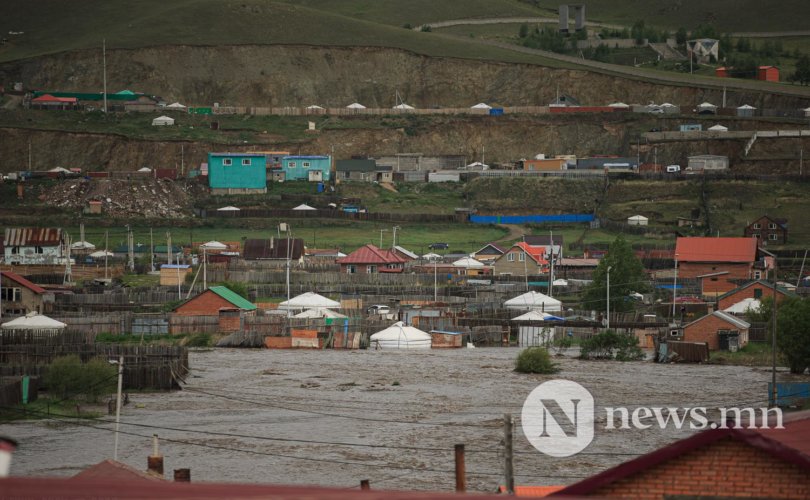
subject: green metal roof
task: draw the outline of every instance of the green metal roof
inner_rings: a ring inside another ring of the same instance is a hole
[[[215,293],[238,308],[245,310],[253,310],[257,309],[257,306],[247,300],[224,286],[214,286],[209,288],[209,290]]]

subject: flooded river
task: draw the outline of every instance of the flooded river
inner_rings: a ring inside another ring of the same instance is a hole
[[[288,483],[355,488],[361,479],[370,479],[372,488],[447,490],[453,489],[453,446],[460,442],[467,446],[468,489],[493,492],[502,481],[502,419],[505,412],[518,417],[525,397],[541,382],[555,377],[577,381],[593,393],[596,406],[734,406],[764,399],[769,372],[745,367],[579,361],[573,358],[560,359],[561,372],[553,377],[513,373],[517,348],[477,348],[419,352],[267,350],[220,349],[190,354],[192,369],[182,392],[133,394],[123,411],[118,460],[144,470],[154,432],[160,436],[167,475],[175,468],[191,468],[192,481]],[[12,464],[13,475],[71,475],[113,455],[114,423],[92,422],[96,428],[55,420],[0,425],[0,432],[21,442]],[[593,443],[583,453],[564,459],[546,457],[533,449],[517,425],[514,433],[516,484],[568,484],[688,435],[689,430],[597,430]]]

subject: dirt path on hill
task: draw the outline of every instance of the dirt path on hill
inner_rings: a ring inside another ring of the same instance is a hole
[[[522,238],[527,233],[525,227],[521,225],[507,224],[502,224],[497,227],[499,227],[508,230],[508,234],[493,242],[496,243],[510,241]]]

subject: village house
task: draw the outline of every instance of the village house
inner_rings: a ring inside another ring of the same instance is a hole
[[[750,324],[737,317],[722,311],[715,311],[683,326],[682,340],[686,342],[692,342],[707,343],[709,350],[729,350],[734,346],[741,348],[747,344]]]
[[[577,497],[592,496],[602,498],[640,498],[656,500],[671,498],[760,498],[796,500],[810,498],[810,412],[785,413],[781,421],[785,429],[777,428],[773,410],[769,410],[770,421],[763,422],[761,413],[757,410],[757,425],[749,425],[745,419],[743,428],[722,425],[702,431],[573,484],[568,485],[553,495]]]
[[[520,169],[526,171],[559,171],[567,169],[567,163],[566,159],[556,158],[543,159],[520,160],[519,165]]]
[[[329,181],[331,177],[331,168],[332,160],[331,156],[287,156],[281,159],[281,168],[283,172],[285,181],[289,181],[302,180],[312,182],[316,182]]]
[[[374,159],[351,159],[349,160],[338,160],[336,163],[336,173],[338,181],[393,182],[393,167],[378,165]]]
[[[538,247],[532,246],[524,242],[518,242],[510,248],[502,255],[495,260],[493,264],[493,274],[497,276],[504,275],[537,275],[546,273],[549,267],[548,262],[544,257],[545,253],[545,247]]]
[[[773,284],[763,280],[756,280],[741,286],[718,297],[717,300],[717,309],[724,310],[746,299],[752,299],[761,300],[765,298],[773,297]],[[777,302],[780,303],[786,298],[795,297],[795,294],[779,286],[776,289]]]
[[[716,297],[737,288],[739,281],[755,279],[755,265],[757,258],[757,239],[728,237],[719,238],[703,237],[679,237],[676,242],[675,257],[678,278],[695,278],[700,281],[702,296],[707,297]]]
[[[743,232],[745,237],[754,237],[759,240],[759,244],[764,246],[770,244],[782,245],[787,243],[788,239],[788,233],[787,220],[774,218],[764,215],[745,227]]]
[[[208,153],[208,176],[211,193],[216,195],[231,194],[257,194],[266,193],[266,155],[253,153]]]
[[[293,238],[289,239],[285,238],[272,238],[268,239],[246,239],[244,243],[242,254],[245,260],[272,260],[285,261],[289,258],[291,261],[303,263],[306,252],[304,240],[299,238]]]
[[[23,316],[31,312],[46,313],[46,304],[52,304],[54,300],[54,295],[38,285],[15,273],[8,271],[1,271],[0,276],[0,317]]]
[[[182,317],[218,317],[218,331],[225,333],[244,331],[244,317],[249,316],[256,316],[257,306],[228,288],[223,286],[213,286],[204,291],[173,309],[170,321],[170,330],[172,334],[187,333],[196,333],[192,322],[191,329],[187,329],[186,321]]]
[[[375,273],[399,273],[403,272],[406,260],[395,253],[394,251],[381,249],[372,244],[367,244],[344,257],[336,260],[340,267],[340,272],[349,274],[362,273],[374,274]]]
[[[66,256],[64,251],[65,237],[61,228],[6,228],[3,241],[4,255],[4,263],[12,265],[60,265],[65,263]]]
[[[544,234],[540,235],[527,235],[523,236],[523,241],[533,247],[543,247],[544,251],[544,258],[550,261],[550,256],[553,256],[555,260],[563,257],[564,239],[563,235],[559,234],[555,236],[551,234]]]
[[[494,243],[488,243],[483,247],[472,254],[473,258],[484,263],[489,264],[495,261],[499,257],[504,254],[505,250],[503,247]]]

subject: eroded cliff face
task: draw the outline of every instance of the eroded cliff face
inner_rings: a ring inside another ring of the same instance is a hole
[[[584,104],[603,105],[617,100],[630,103],[671,102],[689,106],[707,100],[720,103],[722,99],[721,91],[646,83],[623,78],[577,70],[556,69],[531,65],[428,57],[397,49],[362,47],[329,47],[277,45],[251,46],[165,46],[128,50],[107,50],[108,90],[129,89],[191,104],[210,105],[214,102],[244,106],[305,106],[313,104],[342,107],[356,101],[370,107],[394,107],[396,92],[406,102],[417,107],[466,107],[482,101],[506,106],[545,105],[553,100],[558,90],[575,97]],[[32,89],[92,91],[102,89],[102,64],[100,51],[84,50],[0,64],[0,81],[20,81]],[[750,104],[760,107],[797,107],[800,99],[754,93],[728,92],[728,105]]]

